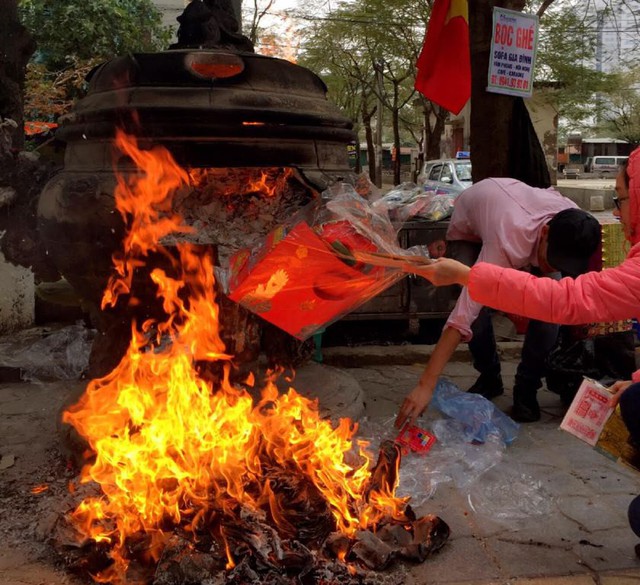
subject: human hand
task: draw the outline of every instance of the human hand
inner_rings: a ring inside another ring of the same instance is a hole
[[[407,271],[417,274],[425,278],[436,286],[441,286],[455,284],[467,285],[468,281],[470,268],[458,261],[447,258],[439,258],[433,260],[427,264],[418,264],[407,266]]]
[[[403,428],[405,423],[414,424],[417,418],[426,408],[432,397],[434,388],[433,385],[421,383],[419,383],[405,398],[396,417],[395,428]]]
[[[609,404],[613,407],[617,405],[619,401],[621,396],[626,389],[634,383],[630,380],[623,381],[618,381],[612,384],[608,389],[613,395],[609,400]]]

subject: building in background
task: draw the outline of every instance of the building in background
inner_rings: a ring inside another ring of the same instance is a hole
[[[596,71],[607,73],[636,66],[640,55],[639,23],[640,19],[640,4],[637,0],[626,2],[619,0],[594,0],[589,5],[589,15],[593,18],[597,36],[596,63]]]

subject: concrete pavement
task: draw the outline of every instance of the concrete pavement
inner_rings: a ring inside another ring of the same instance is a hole
[[[505,585],[514,583],[568,585],[630,585],[640,583],[640,563],[633,549],[638,540],[629,529],[626,517],[627,504],[640,490],[639,474],[611,461],[558,428],[563,412],[558,397],[543,389],[539,395],[543,413],[541,422],[521,426],[516,442],[506,448],[495,442],[472,446],[454,433],[446,434],[426,457],[408,456],[402,460],[399,495],[410,495],[418,515],[436,513],[451,526],[451,539],[440,552],[420,565],[397,564],[390,570],[408,585]],[[15,462],[4,470],[0,463],[0,533],[5,544],[0,550],[0,582],[4,585],[55,585],[83,583],[56,564],[47,544],[36,538],[51,511],[42,498],[31,493],[32,485],[49,484],[50,491],[64,491],[69,472],[56,463],[57,437],[55,429],[58,410],[63,402],[78,391],[79,382],[50,381],[41,383],[0,383],[0,455],[13,454]],[[325,365],[310,364],[301,369],[291,385],[318,397],[325,413],[335,418],[345,415],[360,419],[362,437],[371,441],[373,452],[381,440],[395,435],[392,420],[402,399],[417,380],[432,346],[396,346],[328,349],[324,351]],[[506,394],[494,400],[497,408],[508,411],[519,348],[517,341],[501,345]],[[464,346],[444,374],[464,390],[476,379]],[[446,419],[431,409],[420,422],[425,427],[442,430]]]
[[[407,568],[407,584],[468,584],[479,585],[515,583],[573,585],[640,584],[640,561],[635,557],[634,546],[639,540],[629,529],[626,514],[628,503],[640,490],[640,475],[606,458],[581,441],[558,429],[564,411],[557,396],[543,389],[538,395],[543,414],[540,422],[522,425],[515,443],[500,452],[481,446],[464,448],[457,442],[433,451],[423,458],[406,457],[400,471],[408,476],[402,479],[411,486],[419,514],[436,513],[452,527],[450,542],[440,553],[421,565]],[[367,366],[343,369],[358,380],[366,395],[365,426],[367,418],[389,425],[403,397],[415,384],[424,364],[405,365],[407,347],[378,348],[386,354],[385,362],[370,365],[371,348],[363,348]],[[507,412],[511,404],[511,390],[518,361],[515,345],[509,345],[502,358],[506,394],[494,400],[498,408]],[[461,352],[458,360],[448,364],[445,375],[465,390],[475,379],[475,372]],[[420,423],[428,428],[442,418],[438,413],[428,412]],[[352,365],[358,365],[352,354]]]

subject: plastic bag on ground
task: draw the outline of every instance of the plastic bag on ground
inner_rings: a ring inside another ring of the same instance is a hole
[[[81,322],[58,329],[50,328],[44,328],[29,330],[17,335],[8,336],[0,341],[0,366],[20,369],[22,380],[32,382],[56,380],[78,380],[88,367],[91,345],[95,334],[95,330],[87,329]]]
[[[552,514],[555,510],[556,504],[556,498],[546,489],[544,477],[535,477],[535,470],[523,468],[516,462],[505,458],[500,464],[495,466],[483,478],[468,494],[468,501],[471,508],[475,513],[498,522],[508,523],[532,517]]]
[[[435,418],[419,425],[430,430],[437,436],[437,441],[427,454],[410,453],[402,457],[398,487],[396,493],[399,497],[410,496],[413,507],[420,506],[433,497],[441,484],[452,484],[459,489],[467,489],[478,481],[481,476],[500,462],[506,449],[504,442],[495,435],[490,435],[484,444],[471,444],[465,437],[461,423],[452,419],[443,419],[434,411]],[[388,418],[364,418],[359,425],[358,438],[366,441],[369,445],[368,449],[374,461],[381,442],[398,434],[394,426],[395,416]]]
[[[442,413],[462,423],[464,435],[468,441],[484,443],[490,435],[497,435],[507,445],[511,444],[517,436],[519,425],[499,409],[490,401],[480,395],[461,391],[454,383],[445,378],[440,378],[437,384],[430,405]]]

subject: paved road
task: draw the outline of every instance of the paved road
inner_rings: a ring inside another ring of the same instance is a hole
[[[601,179],[597,178],[564,179],[560,178],[557,182],[559,186],[578,187],[582,188],[605,189],[614,189],[615,185],[615,177]]]

